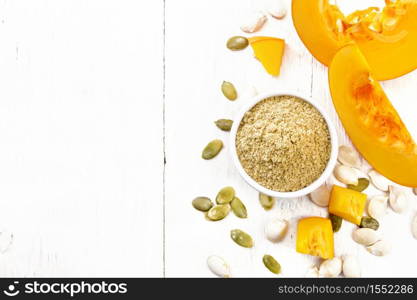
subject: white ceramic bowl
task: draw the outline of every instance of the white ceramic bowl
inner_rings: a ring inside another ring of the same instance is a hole
[[[331,174],[336,164],[338,151],[337,133],[334,126],[326,112],[312,99],[296,92],[288,91],[271,91],[273,92],[263,93],[258,95],[249,100],[235,118],[233,124],[230,134],[230,150],[233,161],[240,174],[245,180],[250,185],[258,191],[273,197],[286,198],[291,198],[300,197],[309,194],[323,184]],[[295,96],[311,104],[321,113],[327,124],[329,130],[331,141],[331,151],[330,158],[324,171],[319,178],[308,186],[300,190],[292,192],[280,192],[268,189],[258,183],[248,175],[242,166],[238,157],[236,146],[236,134],[244,114],[259,102],[267,98],[275,96],[281,96],[284,95]]]

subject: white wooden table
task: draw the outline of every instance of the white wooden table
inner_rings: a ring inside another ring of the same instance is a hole
[[[270,20],[260,34],[285,38],[287,46],[279,78],[271,78],[253,57],[250,49],[236,53],[225,49],[225,40],[238,33],[242,17],[254,10],[262,9],[264,1],[246,0],[150,0],[144,1],[116,0],[1,0],[0,5],[0,234],[0,276],[213,276],[206,267],[206,257],[216,253],[229,261],[234,276],[271,276],[260,261],[265,253],[272,254],[281,262],[284,276],[303,276],[316,259],[295,253],[294,246],[296,220],[301,216],[326,215],[326,210],[316,207],[307,199],[279,200],[273,211],[265,212],[259,205],[256,192],[239,177],[230,160],[228,152],[228,135],[215,127],[213,121],[219,118],[232,118],[245,101],[245,90],[254,85],[259,92],[271,89],[292,89],[314,97],[331,115],[338,128],[340,144],[349,143],[334,111],[328,89],[326,68],[316,61],[303,46],[293,28],[290,15],[281,21]],[[365,276],[417,276],[417,241],[410,236],[410,220],[416,212],[415,201],[409,212],[400,216],[390,211],[381,224],[381,230],[394,246],[391,255],[381,258],[372,256],[350,239],[352,227],[347,221],[336,235],[336,255],[353,254],[358,256]],[[250,213],[245,221],[232,216],[220,222],[212,223],[205,220],[203,215],[192,208],[191,201],[195,196],[204,195],[214,198],[218,190],[225,185],[233,185]],[[417,72],[382,84],[413,135],[417,138],[417,126],[415,122]],[[272,244],[264,238],[263,225],[271,217],[282,217],[291,221],[290,232],[281,244]],[[227,148],[213,161],[205,161],[200,158],[202,148],[213,138],[223,138]],[[255,247],[251,250],[240,248],[230,240],[229,230],[239,228],[251,233],[255,240]],[[233,81],[242,96],[235,102],[229,102],[219,93],[222,80]]]

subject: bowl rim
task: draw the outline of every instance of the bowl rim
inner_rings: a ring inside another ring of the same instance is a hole
[[[338,148],[338,137],[335,127],[328,114],[318,103],[317,101],[310,97],[295,91],[289,90],[272,90],[267,92],[261,93],[253,97],[246,102],[238,113],[234,118],[232,127],[230,133],[230,153],[232,157],[232,160],[239,173],[248,184],[260,192],[273,197],[282,198],[294,198],[304,196],[315,190],[323,184],[330,177],[337,162]],[[331,152],[329,160],[324,171],[314,182],[302,189],[291,192],[280,192],[269,189],[261,185],[249,176],[243,168],[238,157],[236,146],[236,137],[238,129],[245,113],[251,109],[261,101],[274,96],[293,96],[301,99],[309,103],[318,110],[323,117],[327,124],[330,134]]]

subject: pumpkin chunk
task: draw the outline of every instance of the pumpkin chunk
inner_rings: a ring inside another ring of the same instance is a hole
[[[366,194],[365,194],[349,189],[334,185],[332,189],[331,195],[329,203],[329,213],[333,214],[355,224],[359,225],[365,208],[367,198]]]
[[[280,73],[280,69],[284,52],[285,45],[285,41],[282,39],[271,37],[253,37],[249,39],[250,44],[253,49],[255,57],[261,62],[267,72],[273,76],[278,76]]]
[[[329,259],[334,257],[334,246],[333,231],[330,219],[326,218],[318,217],[310,217],[302,219],[298,222],[297,232],[296,251],[300,253],[307,254],[315,256],[319,256],[325,259]]]

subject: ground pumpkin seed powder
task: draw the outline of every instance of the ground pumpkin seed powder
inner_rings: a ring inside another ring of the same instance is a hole
[[[245,114],[239,127],[236,138],[237,154],[244,169],[250,177],[263,186],[272,190],[283,192],[297,191],[307,186],[316,180],[323,172],[329,160],[331,149],[329,128],[321,113],[309,103],[299,98],[292,96],[276,96],[261,101]]]

